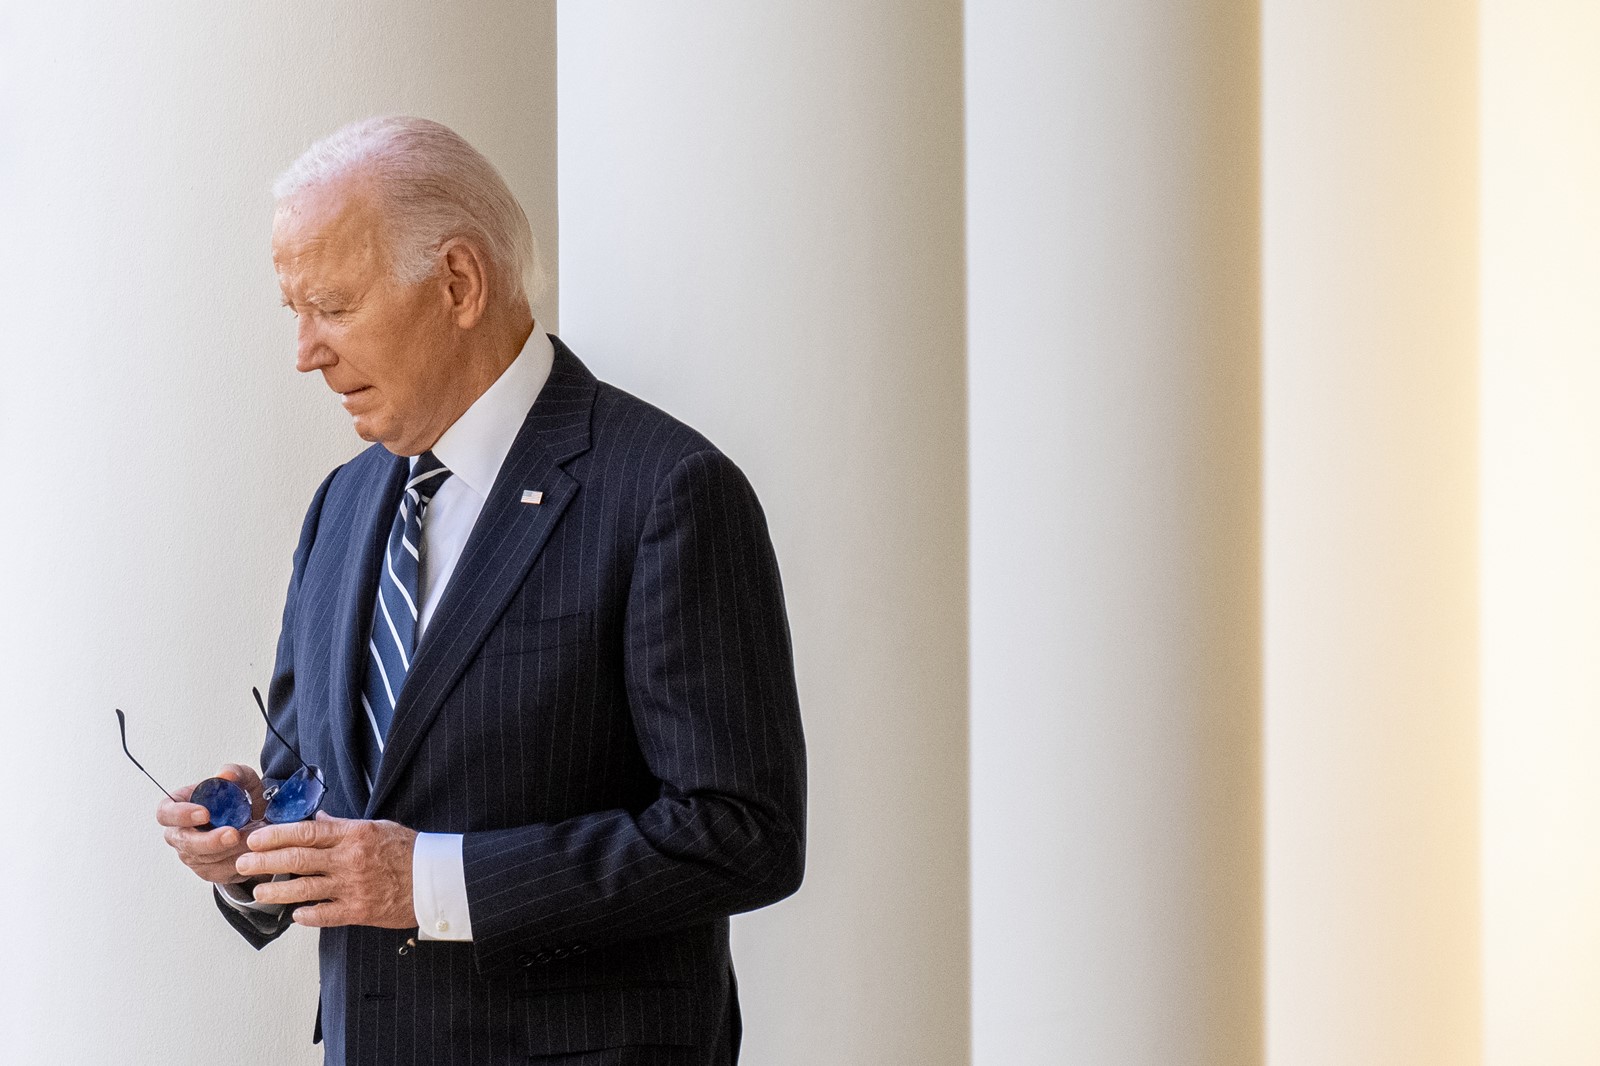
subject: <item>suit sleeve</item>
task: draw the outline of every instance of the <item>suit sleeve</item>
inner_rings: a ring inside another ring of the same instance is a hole
[[[587,947],[661,933],[767,905],[797,890],[804,868],[805,760],[789,634],[776,561],[760,506],[740,470],[718,452],[705,450],[679,460],[655,492],[635,557],[626,606],[623,664],[629,707],[644,757],[660,785],[658,798],[641,812],[601,811],[557,823],[466,834],[463,851],[478,967],[482,972],[502,971],[541,951]]]
[[[316,492],[306,514],[293,560],[293,567],[282,619],[273,676],[268,689],[268,705],[275,711],[275,724],[293,742],[297,742],[294,714],[276,715],[277,710],[291,705],[294,691],[293,634],[296,604],[301,578],[315,538],[323,503],[337,469],[326,477]],[[285,932],[292,923],[290,907],[275,915],[265,912],[245,912],[228,904],[217,889],[213,889],[215,903],[225,919],[253,946],[259,950]],[[287,751],[269,734],[262,755],[262,778],[269,785],[286,777],[295,770]]]

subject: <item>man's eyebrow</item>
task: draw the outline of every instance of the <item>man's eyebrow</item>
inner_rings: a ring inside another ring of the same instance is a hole
[[[309,306],[320,308],[326,306],[341,306],[349,303],[349,295],[339,290],[331,289],[320,289],[311,291],[302,297],[301,302]],[[293,301],[286,294],[282,301],[285,306],[292,306]]]

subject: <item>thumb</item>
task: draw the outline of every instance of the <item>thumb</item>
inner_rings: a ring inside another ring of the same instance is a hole
[[[260,777],[256,770],[249,766],[240,764],[229,763],[224,765],[217,776],[224,777],[237,783],[253,796],[260,794],[262,783]]]

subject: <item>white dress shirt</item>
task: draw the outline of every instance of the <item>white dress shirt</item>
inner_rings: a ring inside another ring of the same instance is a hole
[[[452,473],[437,490],[425,514],[422,531],[419,611],[417,637],[419,644],[444,593],[481,510],[532,404],[548,379],[554,360],[553,344],[537,323],[519,355],[492,385],[445,432],[430,450]],[[461,834],[418,833],[413,855],[413,902],[421,940],[472,940],[466,888]],[[241,908],[264,909],[281,905],[256,904],[240,886],[219,886],[225,899]]]

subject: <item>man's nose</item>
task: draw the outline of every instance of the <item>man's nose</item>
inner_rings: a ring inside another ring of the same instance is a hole
[[[297,356],[296,369],[302,373],[324,368],[330,365],[335,361],[331,350],[323,343],[315,316],[304,313],[297,320]]]

